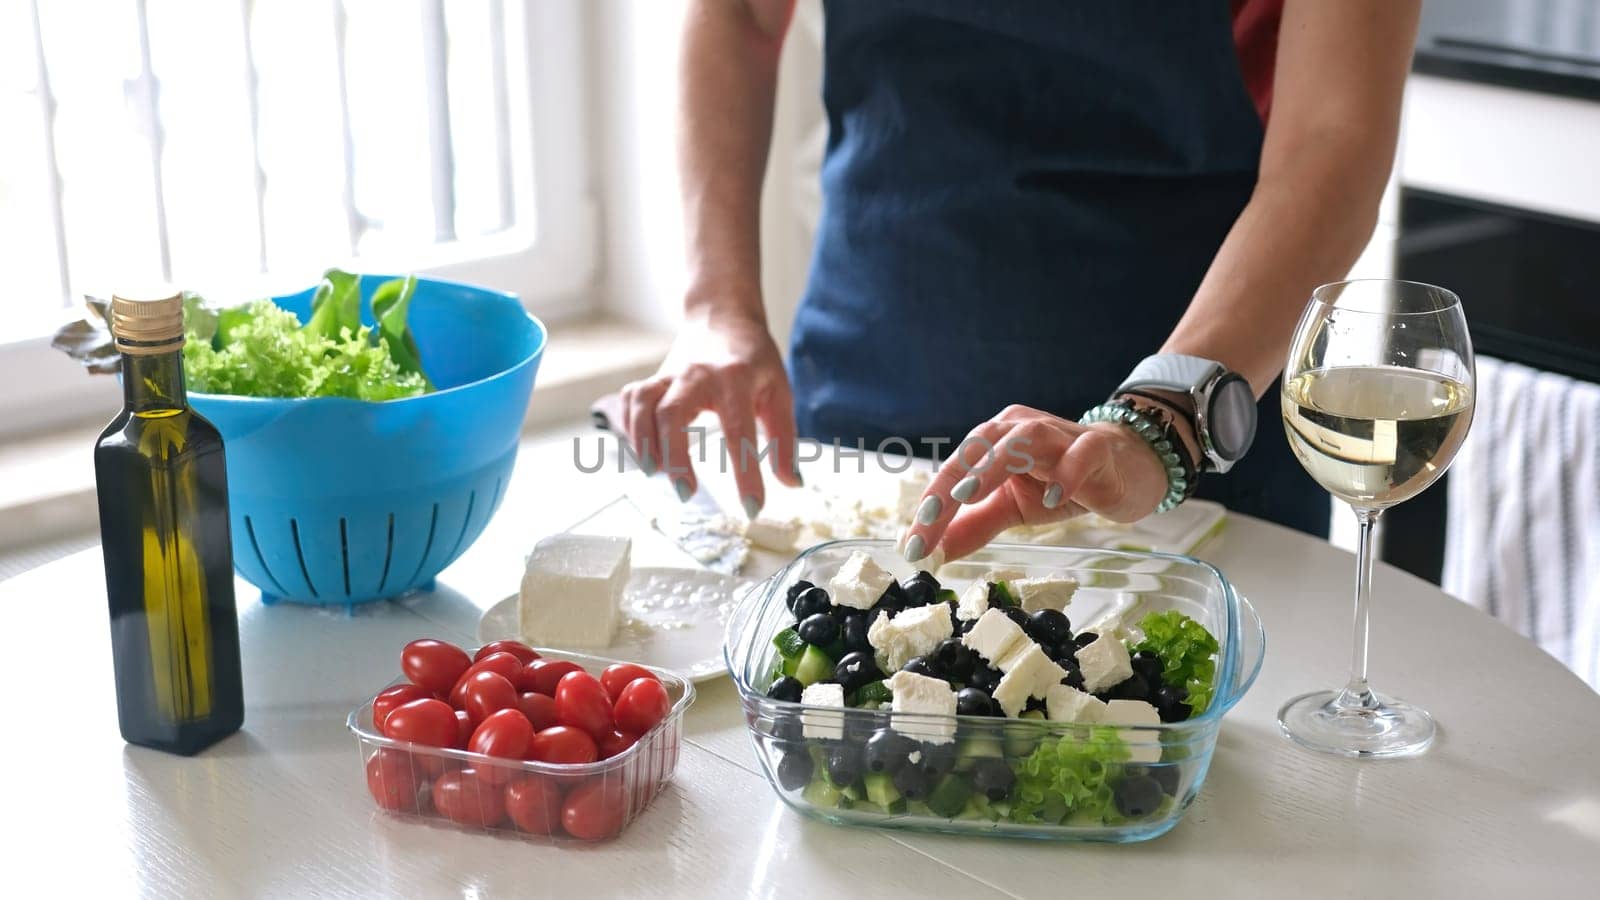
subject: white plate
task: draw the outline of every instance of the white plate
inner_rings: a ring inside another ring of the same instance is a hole
[[[723,653],[724,630],[728,617],[740,596],[757,582],[699,569],[649,567],[633,569],[621,603],[624,619],[611,646],[599,648],[561,648],[674,670],[696,683],[726,675]],[[536,645],[549,645],[534,636],[521,636],[517,594],[513,594],[488,609],[479,622],[477,637],[482,643],[502,639],[522,639]]]

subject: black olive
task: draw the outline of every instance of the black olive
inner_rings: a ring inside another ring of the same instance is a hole
[[[883,674],[876,665],[871,653],[864,651],[853,651],[844,655],[835,666],[833,673],[835,681],[842,685],[847,694],[869,683],[882,679]]]
[[[1070,621],[1064,613],[1053,609],[1039,609],[1029,615],[1024,628],[1029,637],[1043,645],[1056,645],[1064,638],[1070,637],[1071,633]]]
[[[848,650],[871,652],[872,648],[868,637],[869,631],[868,620],[865,614],[858,613],[849,617],[845,622],[843,630],[843,640]]]
[[[796,678],[784,676],[774,681],[766,695],[771,699],[790,702],[799,702],[803,691],[803,686]]]
[[[793,611],[797,599],[799,595],[815,586],[811,582],[803,579],[796,582],[787,589],[786,594],[786,607]]]
[[[833,643],[839,637],[839,626],[836,620],[826,613],[817,613],[803,619],[797,627],[798,635],[807,643],[816,646],[823,647]]]
[[[974,687],[966,687],[957,692],[957,714],[965,716],[990,716],[995,714],[996,705],[988,694]]]
[[[784,789],[792,791],[801,789],[809,782],[814,771],[814,764],[808,750],[802,746],[791,750],[783,754],[777,768],[777,775],[779,783]]]
[[[1144,677],[1147,682],[1153,684],[1160,682],[1162,674],[1162,663],[1160,657],[1152,651],[1142,650],[1133,654],[1130,660],[1133,670]]]
[[[1123,779],[1112,789],[1117,810],[1129,818],[1141,818],[1154,812],[1160,805],[1163,794],[1160,784],[1153,778],[1147,775],[1134,775]]]
[[[974,761],[971,772],[974,788],[993,802],[1004,801],[1011,791],[1015,780],[1014,773],[1003,759],[992,757],[984,757]]]
[[[797,620],[803,621],[813,615],[828,612],[832,605],[826,590],[818,587],[813,587],[798,594],[792,608]]]

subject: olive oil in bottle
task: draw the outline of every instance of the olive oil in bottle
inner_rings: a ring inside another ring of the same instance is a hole
[[[239,729],[243,719],[239,639],[234,597],[226,474],[221,434],[187,404],[182,364],[183,316],[181,295],[171,290],[112,298],[111,326],[121,361],[125,407],[100,436],[94,453],[120,728],[127,742],[185,755],[194,754]]]

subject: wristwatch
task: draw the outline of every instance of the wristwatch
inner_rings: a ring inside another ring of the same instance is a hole
[[[1197,461],[1201,471],[1225,473],[1245,455],[1254,440],[1257,423],[1257,405],[1252,389],[1244,378],[1212,360],[1180,354],[1155,354],[1142,360],[1115,393],[1141,395],[1153,391],[1169,392],[1187,399],[1187,403],[1179,402],[1181,412],[1190,417],[1204,457]]]

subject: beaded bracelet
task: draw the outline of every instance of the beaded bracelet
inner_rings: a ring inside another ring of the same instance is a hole
[[[1192,495],[1198,481],[1197,473],[1189,462],[1175,438],[1170,425],[1163,427],[1151,416],[1136,410],[1126,401],[1108,401],[1088,410],[1078,421],[1085,426],[1100,422],[1114,422],[1128,426],[1155,451],[1167,473],[1168,491],[1154,512],[1165,512],[1177,506]]]

